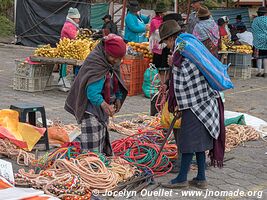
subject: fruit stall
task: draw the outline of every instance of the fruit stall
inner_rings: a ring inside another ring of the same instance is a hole
[[[16,65],[15,74],[13,81],[13,89],[21,91],[34,92],[43,91],[47,89],[53,89],[55,85],[52,88],[53,77],[53,73],[55,65],[64,64],[74,66],[81,66],[84,60],[87,56],[94,48],[98,44],[98,40],[94,41],[93,39],[80,39],[72,40],[65,38],[59,41],[55,47],[51,47],[49,44],[38,47],[35,51],[34,54],[25,60],[15,60]]]
[[[221,56],[221,61],[224,63],[231,64],[229,68],[228,69],[228,74],[233,77],[236,78],[247,79],[251,78],[252,57],[253,52],[252,47],[253,46],[247,45],[237,45],[233,42],[223,38],[221,41],[221,48],[219,52]]]
[[[50,88],[53,90],[54,86],[52,86],[54,66],[57,65],[64,64],[72,66],[81,66],[83,62],[90,53],[98,44],[100,40],[96,40],[88,35],[78,35],[77,40],[72,40],[65,38],[61,39],[56,45],[56,47],[51,47],[49,44],[38,47],[32,56],[25,60],[16,60],[16,67],[15,76],[13,82],[13,89],[23,91],[32,92],[43,91]],[[149,43],[136,43],[130,42],[127,47],[127,55],[122,59],[121,68],[122,77],[124,80],[128,89],[128,95],[131,96],[141,94],[142,90],[143,77],[144,73],[152,59],[152,55],[149,49]]]
[[[137,95],[142,93],[142,86],[144,79],[144,74],[149,65],[152,61],[152,54],[149,49],[149,44],[148,42],[140,43],[129,42],[127,45],[127,54],[123,60],[120,67],[121,71],[122,77],[128,89],[128,96],[132,96]]]

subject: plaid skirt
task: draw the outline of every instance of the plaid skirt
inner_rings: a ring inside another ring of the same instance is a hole
[[[99,121],[93,114],[85,113],[81,125],[81,134],[77,139],[78,142],[80,142],[82,150],[85,151],[89,151],[98,153],[102,153],[108,156],[112,156],[112,150],[110,142],[109,133],[107,128],[108,122],[104,123],[99,122]]]

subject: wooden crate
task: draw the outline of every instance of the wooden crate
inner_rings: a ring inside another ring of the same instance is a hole
[[[234,77],[234,78],[246,80],[246,79],[250,79],[251,77],[251,68],[241,68],[233,66],[230,66],[228,69],[228,73],[230,77]]]

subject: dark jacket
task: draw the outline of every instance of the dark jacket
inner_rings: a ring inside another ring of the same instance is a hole
[[[110,22],[105,23],[102,28],[103,29],[108,29],[110,34],[111,33],[118,35],[118,32],[116,24],[112,21],[108,21]]]

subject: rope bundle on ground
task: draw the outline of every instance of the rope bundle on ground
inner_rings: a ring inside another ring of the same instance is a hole
[[[135,174],[136,169],[130,166],[127,162],[120,158],[116,158],[110,159],[109,167],[106,167],[104,163],[100,159],[98,155],[94,153],[89,153],[85,154],[79,154],[76,158],[64,159],[56,159],[53,164],[49,169],[43,170],[39,173],[35,174],[33,170],[27,172],[23,169],[19,170],[15,177],[15,181],[17,185],[22,185],[26,183],[35,188],[42,189],[48,194],[56,195],[62,197],[70,195],[83,196],[88,196],[90,191],[97,189],[101,193],[112,190],[117,186],[118,182],[123,181],[129,178]],[[74,181],[75,182],[74,186],[70,188],[70,184]],[[66,181],[71,177],[71,181]],[[66,183],[67,185],[62,184]],[[79,184],[77,182],[78,180]]]
[[[112,121],[110,121],[109,125],[109,129],[116,132],[129,136],[130,136],[137,133],[137,132],[141,130],[142,131],[146,130],[149,131],[158,130],[162,128],[160,122],[160,117],[158,116],[148,116],[145,115],[141,116],[137,116],[139,117],[130,121],[124,121],[117,124]]]
[[[32,166],[37,167],[40,169],[45,169],[51,167],[56,160],[59,159],[64,159],[76,158],[80,153],[80,147],[81,146],[70,143],[70,145],[69,146],[65,146],[59,148],[50,153],[47,153],[43,156],[37,160],[33,160],[32,162]]]
[[[127,180],[133,176],[138,170],[137,169],[132,167],[127,161],[119,157],[115,157],[117,158],[112,158],[112,159],[109,165],[110,166],[110,170],[118,175],[118,182],[121,182]]]
[[[234,124],[233,124],[226,127],[226,150],[224,151],[228,152],[233,148],[247,141],[256,140],[257,140],[260,138],[260,134],[253,128],[249,126],[240,125]]]
[[[14,144],[13,144],[7,139],[0,139],[0,154],[8,157],[12,159],[13,159],[17,160],[17,164],[23,166],[29,166],[31,163],[35,158],[34,154],[26,152],[25,150],[19,148]]]
[[[148,167],[154,174],[159,175],[163,175],[167,173],[172,169],[172,165],[169,158],[177,158],[177,148],[176,144],[171,144],[167,142],[163,150],[160,154],[157,160],[155,160],[159,152],[160,146],[163,140],[164,140],[164,136],[161,131],[141,131],[136,134],[122,139],[116,140],[112,143],[112,147],[115,154],[116,155],[121,157],[140,168]]]

